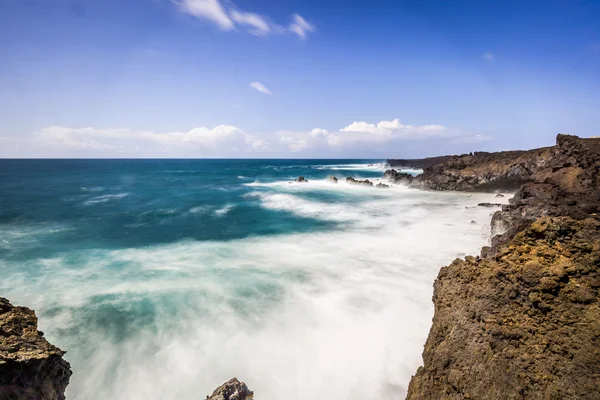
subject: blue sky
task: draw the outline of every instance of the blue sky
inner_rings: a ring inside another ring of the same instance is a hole
[[[556,133],[565,132],[586,136],[600,135],[600,1],[552,0],[489,1],[271,0],[1,0],[0,5],[0,157],[354,157],[361,158],[414,157],[479,150],[528,148],[553,144]]]

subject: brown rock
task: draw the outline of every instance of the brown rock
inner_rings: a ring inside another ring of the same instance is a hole
[[[33,310],[25,307],[15,307],[6,299],[0,297],[0,399],[23,400],[43,399],[48,400],[61,400],[65,399],[64,393],[72,374],[69,363],[61,357],[66,353],[49,343],[37,329],[37,318]]]
[[[207,400],[253,400],[253,392],[249,390],[244,382],[240,382],[237,378],[234,378],[220,386],[213,392],[211,396],[206,397]]]

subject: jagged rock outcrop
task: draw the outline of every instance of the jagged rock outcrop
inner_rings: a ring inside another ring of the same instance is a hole
[[[309,181],[303,176],[299,176],[295,181],[297,182],[306,183]]]
[[[346,180],[347,183],[351,184],[369,186],[373,186],[373,182],[369,181],[368,179],[362,180],[358,180],[351,177],[347,177]]]
[[[435,317],[423,354],[424,362],[410,382],[407,399],[600,399],[600,297],[600,219],[593,218],[577,221],[569,217],[543,217],[499,248],[496,256],[483,259],[472,257],[456,261],[441,270],[434,285]]]
[[[424,364],[411,379],[407,399],[600,399],[600,250],[600,139],[582,139],[568,135],[558,135],[556,147],[531,153],[536,161],[528,182],[522,185],[510,202],[493,215],[492,229],[503,232],[492,239],[492,246],[482,250],[482,256],[456,260],[450,266],[442,268],[434,285],[435,314],[423,355]]]
[[[37,328],[37,318],[33,310],[25,307],[15,307],[6,298],[0,298],[0,400],[31,400],[35,399],[54,400],[60,400],[65,399],[64,393],[72,374],[69,363],[61,357],[66,353],[49,343]]]
[[[533,174],[545,167],[553,155],[552,148],[542,148],[528,151],[506,151],[493,153],[479,152],[454,157],[444,162],[430,166],[425,168],[422,174],[418,176],[413,185],[420,187],[437,190],[478,191],[515,190],[525,183],[531,180]]]
[[[387,164],[391,167],[399,167],[414,168],[423,169],[431,166],[449,161],[458,156],[449,155],[443,156],[431,157],[420,159],[388,159]]]
[[[494,254],[500,244],[505,243],[538,218],[545,215],[554,216],[569,216],[580,220],[590,215],[600,213],[600,139],[583,139],[570,135],[557,135],[557,144],[552,150],[552,155],[546,163],[546,167],[538,170],[532,177],[532,181],[525,184],[514,195],[509,204],[502,207],[502,211],[497,212],[492,219],[493,230],[503,233],[492,238],[491,248],[484,249],[483,254]]]
[[[253,400],[253,392],[249,390],[244,382],[240,382],[237,378],[234,378],[220,386],[213,392],[211,396],[206,397],[207,400]]]
[[[388,180],[396,184],[403,184],[408,185],[413,182],[414,178],[413,175],[407,173],[401,172],[396,171],[395,169],[390,169],[392,170],[386,170],[383,176],[383,178]]]

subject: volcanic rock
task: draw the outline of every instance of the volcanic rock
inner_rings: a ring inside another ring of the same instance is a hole
[[[369,186],[373,186],[373,182],[369,181],[368,179],[364,180],[357,180],[351,177],[347,177],[346,180],[346,182],[351,184]]]
[[[253,400],[253,392],[249,390],[244,382],[240,382],[237,378],[234,378],[220,386],[213,392],[211,396],[206,397],[207,400]]]
[[[25,307],[15,307],[6,298],[0,298],[0,399],[23,400],[41,399],[48,400],[61,400],[65,399],[64,393],[72,374],[69,363],[61,357],[66,353],[49,343],[37,328],[37,318],[34,311]]]

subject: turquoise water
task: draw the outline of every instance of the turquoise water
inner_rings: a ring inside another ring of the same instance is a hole
[[[246,381],[261,399],[296,398],[300,399],[337,398],[385,399],[401,398],[411,374],[418,365],[432,315],[431,286],[439,267],[465,253],[476,253],[489,237],[490,210],[474,207],[478,202],[492,201],[493,195],[427,192],[403,187],[380,189],[328,183],[327,176],[366,178],[379,180],[385,168],[379,160],[0,160],[0,295],[35,309],[40,317],[40,328],[53,343],[68,351],[66,357],[75,371],[67,393],[70,399],[129,399],[202,398],[223,381],[235,376]],[[290,182],[301,174],[309,183]]]

